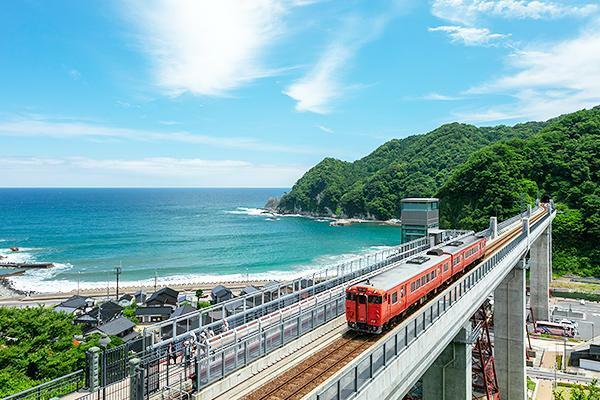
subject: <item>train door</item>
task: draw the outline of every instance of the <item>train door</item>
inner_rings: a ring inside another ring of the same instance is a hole
[[[367,314],[368,300],[367,295],[363,294],[358,294],[357,296],[356,307],[357,307],[356,312],[356,321],[359,322],[363,323],[367,323]]]

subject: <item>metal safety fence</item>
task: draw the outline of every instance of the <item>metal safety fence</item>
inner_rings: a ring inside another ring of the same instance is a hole
[[[408,252],[420,252],[429,248],[430,244],[429,238],[420,238],[407,243],[354,259],[319,271],[295,280],[266,286],[256,293],[247,294],[189,314],[157,323],[144,329],[144,337],[153,339],[149,345],[162,343],[186,334],[188,332],[209,329],[216,333],[221,331],[224,319],[230,328],[238,326],[316,294],[320,293],[354,278],[358,274],[363,274],[371,271],[381,266],[384,261]],[[448,231],[444,240],[465,233],[465,231]]]
[[[479,282],[506,257],[510,255],[527,237],[527,233],[521,233],[518,237],[471,271],[459,281],[455,283],[418,312],[409,318],[402,329],[382,343],[373,347],[356,362],[353,367],[331,382],[316,394],[317,400],[339,400],[351,398],[373,378],[404,351],[422,334],[429,328],[443,315],[449,311],[456,302]],[[550,213],[531,225],[532,229],[550,217]]]
[[[16,394],[3,398],[3,400],[47,400],[59,397],[69,393],[74,392],[85,386],[85,374],[83,369],[49,381],[32,388]]]

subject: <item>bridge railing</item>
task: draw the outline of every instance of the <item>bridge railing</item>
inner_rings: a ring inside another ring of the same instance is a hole
[[[428,239],[416,242],[420,245],[406,247],[404,252],[397,252],[375,263],[354,271],[330,279],[324,287],[329,289],[330,296],[321,297],[318,301],[307,307],[305,301],[301,307],[295,307],[292,313],[287,314],[281,313],[273,315],[278,317],[269,324],[260,324],[263,318],[231,329],[209,340],[210,345],[203,349],[201,354],[194,358],[194,387],[200,389],[222,378],[295,339],[345,313],[345,286],[388,268],[392,268],[398,262],[429,249],[431,244]],[[189,370],[190,343],[184,340],[172,341],[171,354],[176,354],[175,359],[181,364],[180,369]],[[151,366],[156,364],[161,358],[165,364],[169,351],[165,351],[165,346],[157,346],[153,349],[155,356],[149,356],[141,367],[149,369],[146,376],[152,376]],[[178,379],[183,379],[182,385],[191,384],[188,372],[180,374],[165,371],[164,373],[156,373],[153,379],[166,382],[168,376],[171,384]],[[442,237],[445,242],[473,232],[457,231],[449,231]],[[154,388],[159,391],[160,384]],[[291,306],[280,310],[291,309]],[[222,335],[226,340],[219,339]],[[169,369],[175,371],[175,366]],[[185,339],[190,336],[186,333]]]
[[[85,374],[83,369],[82,369],[55,379],[51,380],[16,394],[4,398],[1,400],[47,400],[65,395],[77,391],[85,385]]]
[[[316,400],[338,400],[351,398],[355,394],[371,379],[384,369],[386,365],[392,362],[443,315],[449,311],[458,300],[478,283],[520,244],[526,239],[526,234],[521,233],[521,235],[474,269],[439,295],[418,312],[409,318],[402,329],[382,343],[373,347],[357,361],[353,365],[347,372],[330,382],[321,390],[316,393]],[[531,226],[532,229],[550,216],[547,214]]]
[[[224,327],[223,321],[227,321],[227,327],[233,328],[309,297],[327,290],[363,274],[386,265],[388,260],[395,261],[401,255],[408,253],[415,254],[429,248],[430,243],[428,238],[421,238],[413,241],[352,260],[323,270],[300,279],[280,284],[278,286],[264,289],[259,293],[244,295],[202,310],[179,317],[160,322],[144,328],[144,337],[154,336],[159,338],[155,342],[160,345],[187,336],[191,333],[209,329],[215,333],[219,333]],[[452,231],[453,234],[458,234],[462,231]]]

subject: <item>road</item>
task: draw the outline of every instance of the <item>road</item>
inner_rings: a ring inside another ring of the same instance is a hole
[[[568,317],[578,323],[578,328],[580,339],[588,340],[600,335],[600,303],[590,302],[585,302],[585,304],[580,304],[578,300],[574,300],[555,298],[551,298],[551,311],[555,306],[562,310],[570,310],[584,313],[584,319],[574,318]]]
[[[554,370],[554,369],[534,367],[527,367],[527,375],[533,378],[540,379],[551,380],[555,380],[566,382],[576,383],[587,384],[591,383],[594,378],[589,376],[581,375],[576,375]]]

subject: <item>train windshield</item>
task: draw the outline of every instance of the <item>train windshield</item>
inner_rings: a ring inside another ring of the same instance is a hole
[[[356,299],[356,294],[355,294],[351,292],[347,292],[346,295],[346,299],[348,300],[355,301]]]
[[[382,304],[382,297],[380,296],[369,296],[369,303],[378,304]]]

